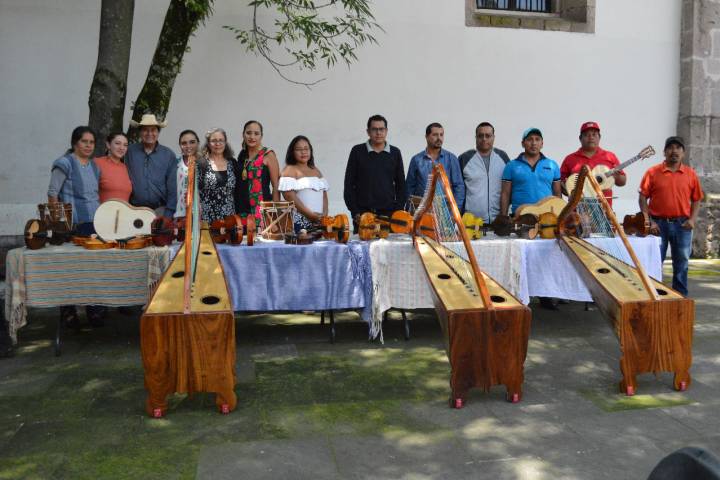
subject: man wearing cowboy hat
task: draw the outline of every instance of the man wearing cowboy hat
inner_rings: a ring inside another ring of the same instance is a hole
[[[140,128],[140,143],[136,143],[129,146],[126,157],[126,163],[133,188],[130,200],[131,205],[149,207],[157,210],[161,215],[171,218],[175,212],[177,199],[176,184],[176,173],[177,163],[176,156],[172,150],[158,143],[159,130],[165,127],[167,123],[158,121],[154,114],[144,114],[140,122],[130,121],[131,126]]]

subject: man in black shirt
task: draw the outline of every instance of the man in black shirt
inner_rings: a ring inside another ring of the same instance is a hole
[[[371,212],[383,215],[390,215],[394,211],[404,208],[406,194],[404,166],[400,150],[387,142],[387,121],[382,115],[373,115],[368,119],[367,126],[368,141],[353,147],[350,153],[345,173],[344,188],[344,200],[353,218],[354,232],[357,233],[358,227],[356,222],[357,216],[365,212]]]

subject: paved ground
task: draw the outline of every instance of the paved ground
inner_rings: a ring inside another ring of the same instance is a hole
[[[114,313],[104,329],[84,329],[67,336],[63,357],[53,358],[50,343],[56,312],[33,311],[32,323],[21,332],[20,349],[16,358],[0,360],[0,478],[75,478],[324,479],[370,478],[383,479],[497,478],[502,479],[644,479],[661,458],[681,446],[702,446],[720,455],[720,314],[720,263],[694,261],[690,293],[697,301],[692,387],[685,393],[673,392],[670,374],[639,376],[639,394],[631,398],[617,394],[619,348],[616,338],[597,311],[584,311],[582,303],[562,304],[559,313],[535,308],[525,375],[525,396],[520,404],[505,403],[503,387],[472,394],[464,410],[447,408],[449,368],[433,311],[412,314],[412,340],[402,341],[401,322],[394,316],[385,327],[385,346],[365,339],[367,330],[354,313],[341,314],[336,345],[327,343],[327,331],[313,315],[260,315],[238,318],[238,410],[225,417],[214,412],[211,395],[175,396],[168,418],[154,421],[143,414],[143,373],[140,361],[137,319]]]

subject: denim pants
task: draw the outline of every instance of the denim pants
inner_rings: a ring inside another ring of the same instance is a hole
[[[692,245],[692,230],[683,228],[682,225],[687,219],[686,217],[680,217],[670,220],[658,218],[654,219],[660,230],[661,244],[661,257],[663,262],[666,257],[668,245],[669,245],[672,259],[673,272],[672,281],[672,288],[676,290],[685,296],[688,294],[687,284],[688,266]]]

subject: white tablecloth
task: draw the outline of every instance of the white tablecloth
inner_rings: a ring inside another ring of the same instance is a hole
[[[592,301],[590,294],[567,257],[560,249],[556,240],[503,238],[489,237],[471,242],[480,268],[501,284],[524,304],[528,304],[531,296],[544,296],[579,301]],[[390,237],[386,240],[378,240],[371,243],[370,248],[373,282],[373,321],[380,322],[384,311],[390,308],[406,309],[433,308],[429,285],[419,257],[409,236]],[[644,238],[628,237],[639,260],[651,277],[662,280],[662,266],[658,237],[649,236]],[[591,239],[591,243],[601,242],[606,239]]]

